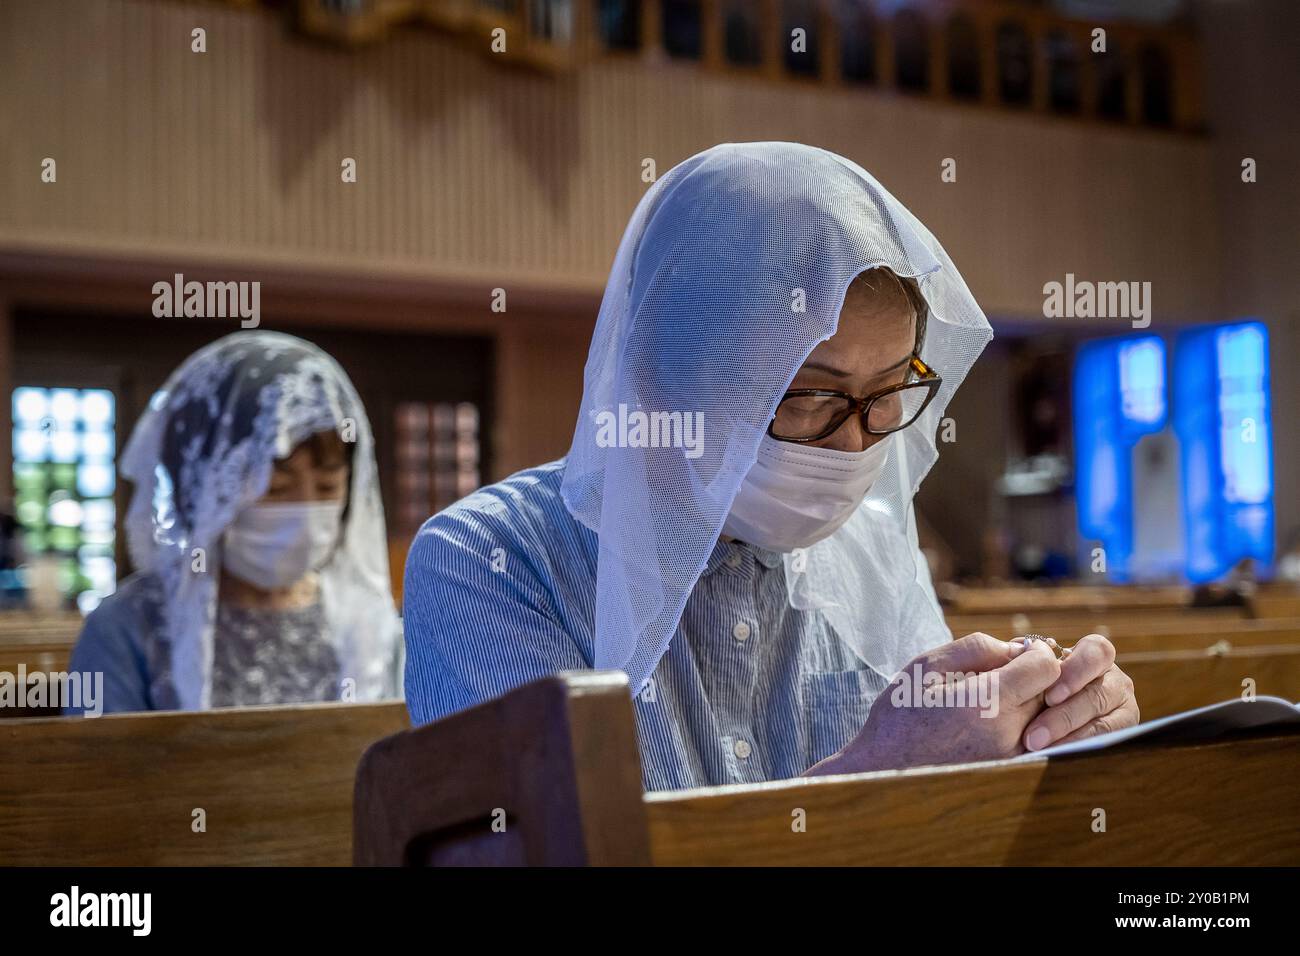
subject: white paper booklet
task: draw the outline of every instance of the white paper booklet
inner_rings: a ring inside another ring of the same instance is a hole
[[[1262,696],[1249,700],[1238,698],[1149,721],[1124,729],[1074,742],[1058,744],[1040,751],[1029,753],[1013,759],[1024,760],[1058,756],[1107,748],[1138,737],[1148,737],[1161,741],[1205,741],[1233,731],[1265,726],[1300,725],[1300,704],[1293,704],[1279,697]]]

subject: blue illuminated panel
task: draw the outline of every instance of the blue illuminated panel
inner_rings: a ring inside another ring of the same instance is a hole
[[[1145,435],[1164,429],[1167,418],[1164,341],[1155,335],[1100,340],[1083,345],[1076,356],[1073,380],[1073,400],[1077,504],[1080,530],[1083,537],[1099,541],[1105,551],[1109,578],[1116,581],[1127,581],[1134,542],[1132,468],[1132,447]]]
[[[1215,579],[1245,557],[1272,563],[1274,531],[1267,328],[1262,322],[1252,321],[1190,330],[1179,337],[1175,361],[1175,427],[1183,450],[1184,506],[1189,578],[1197,583]]]

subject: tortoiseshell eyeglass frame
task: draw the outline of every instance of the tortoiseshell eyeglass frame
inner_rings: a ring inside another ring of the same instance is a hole
[[[855,414],[860,415],[863,429],[866,433],[874,435],[886,435],[903,429],[914,423],[924,412],[935,397],[943,379],[915,353],[909,359],[909,369],[918,376],[916,381],[902,383],[872,392],[860,398],[843,391],[820,389],[789,389],[782,398],[782,402],[790,398],[819,396],[841,398],[848,402],[842,415],[836,416],[822,432],[812,436],[795,438],[779,435],[774,432],[776,415],[769,424],[766,434],[777,440],[795,443],[810,443],[822,440],[830,436]],[[884,430],[872,429],[869,425],[869,415],[872,404],[879,399],[906,389],[916,388],[920,385],[928,388],[928,394],[914,416],[906,423]]]

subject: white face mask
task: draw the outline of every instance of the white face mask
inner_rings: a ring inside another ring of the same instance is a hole
[[[263,589],[275,589],[287,587],[323,565],[331,556],[339,539],[343,509],[342,501],[321,502],[260,503],[251,506],[237,516],[225,533],[222,560],[230,573],[250,584]]]
[[[723,534],[768,550],[782,552],[809,547],[832,534],[851,517],[885,466],[890,442],[887,437],[861,452],[847,452],[780,441],[764,435],[756,462],[743,480],[723,528]]]

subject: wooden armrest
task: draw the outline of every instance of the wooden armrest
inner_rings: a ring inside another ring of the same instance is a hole
[[[638,749],[629,688],[623,672],[565,672],[527,684],[500,697],[425,726],[393,735],[369,747],[358,768],[354,801],[354,860],[357,865],[450,865],[455,864],[636,865],[650,862]]]

